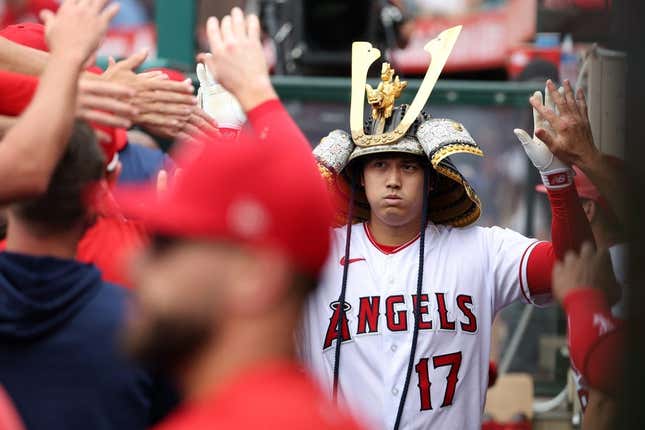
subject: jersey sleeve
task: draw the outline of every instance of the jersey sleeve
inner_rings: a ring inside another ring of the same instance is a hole
[[[624,327],[621,321],[613,317],[603,292],[597,289],[589,288],[579,288],[568,293],[565,298],[563,304],[567,316],[570,356],[573,364],[583,377],[590,387],[614,396],[618,394],[621,387],[625,339]]]
[[[498,227],[487,228],[485,249],[488,254],[488,258],[493,285],[493,305],[496,312],[516,301],[521,300],[526,303],[541,304],[545,302],[542,298],[532,297],[528,287],[527,270],[529,257],[533,251],[541,242],[535,239],[528,238],[512,230]]]

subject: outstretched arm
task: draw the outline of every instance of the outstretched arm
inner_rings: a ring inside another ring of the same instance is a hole
[[[627,181],[624,166],[616,163],[612,157],[602,153],[594,143],[591,127],[569,129],[567,133],[576,137],[564,139],[559,135],[548,129],[536,130],[536,134],[557,157],[566,163],[579,167],[589,178],[608,202],[621,221],[625,222],[627,215],[627,210],[624,191]],[[564,94],[564,98],[568,106],[576,106],[580,121],[589,124],[587,105],[583,90],[578,88],[575,96],[568,82],[564,82],[567,90]],[[566,128],[570,124],[561,124]]]
[[[41,51],[18,44],[0,36],[0,69],[21,74],[37,76],[43,74],[48,62],[49,54]]]
[[[569,348],[572,363],[591,387],[611,396],[616,396],[620,389],[621,374],[624,361],[624,347],[625,335],[622,321],[613,317],[603,290],[610,288],[607,284],[616,282],[611,269],[611,263],[606,252],[596,252],[591,244],[585,244],[579,255],[573,252],[568,253],[562,262],[557,263],[553,272],[553,288],[555,296],[562,304],[567,315]]]
[[[29,197],[46,191],[52,173],[65,147],[70,131],[75,112],[78,77],[86,60],[96,49],[107,28],[109,22],[119,9],[117,4],[102,10],[108,0],[91,2],[67,0],[61,6],[57,15],[45,14],[46,30],[51,53],[49,61],[33,101],[15,126],[9,131],[0,144],[0,181],[3,185],[0,189],[0,203],[9,203],[17,199]]]
[[[210,55],[203,54],[198,57],[208,68],[217,81],[238,100],[256,134],[260,139],[273,145],[288,146],[290,150],[303,150],[310,151],[309,143],[279,100],[270,80],[268,69],[264,56],[260,39],[260,26],[258,18],[253,15],[245,16],[239,8],[234,8],[229,15],[225,16],[220,23],[216,18],[209,18],[207,25],[207,30],[211,51]]]
[[[567,81],[564,88],[559,91],[551,81],[547,81],[543,103],[542,93],[537,92],[531,97],[530,102],[534,110],[534,135],[532,139],[525,131],[518,129],[514,131],[534,165],[540,172],[550,201],[552,213],[552,241],[538,244],[528,257],[527,270],[528,287],[533,297],[551,295],[551,272],[556,261],[561,260],[568,251],[578,252],[584,242],[593,242],[593,236],[586,216],[581,206],[573,180],[573,171],[569,166],[554,155],[539,137],[546,132],[562,141],[569,141],[579,139],[587,133],[591,133],[589,123],[572,96],[573,92]]]

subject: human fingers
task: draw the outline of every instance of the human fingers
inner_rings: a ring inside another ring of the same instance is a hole
[[[193,111],[193,107],[189,105],[177,103],[173,103],[154,101],[150,101],[146,102],[136,103],[145,113],[156,113],[181,117],[185,117],[186,121]]]
[[[198,127],[189,122],[184,125],[183,132],[197,139],[206,137],[206,134]]]
[[[100,96],[108,96],[114,98],[120,98],[131,97],[135,95],[136,91],[128,86],[98,79],[81,79],[79,82],[79,90],[80,94],[92,94]]]
[[[547,102],[542,103],[542,98],[534,95],[529,100],[530,103],[542,118],[549,122],[549,124],[553,127],[556,122],[557,122],[558,118],[554,110],[548,107]]]
[[[563,85],[564,89],[564,94],[566,103],[570,112],[577,112],[578,110],[577,108],[575,96],[569,80],[565,80]]]
[[[81,107],[110,112],[128,117],[130,117],[138,114],[139,112],[138,108],[127,102],[111,97],[93,95],[88,94],[79,97],[79,103]]]
[[[210,17],[207,22],[207,35],[211,52],[222,49],[223,45],[223,41],[221,33],[220,25],[219,20],[215,17]]]
[[[261,35],[261,28],[260,24],[259,19],[256,14],[249,14],[246,19],[247,29],[247,33],[250,40],[255,40],[260,41]]]
[[[245,18],[242,10],[238,7],[234,7],[231,11],[231,30],[234,35],[236,40],[241,40],[247,37],[246,24]]]
[[[180,127],[181,123],[175,119],[171,119],[169,120],[167,115],[156,113],[145,113],[137,116],[136,117],[134,122],[141,125],[159,126],[176,127]]]
[[[567,107],[565,98],[558,90],[552,81],[548,79],[547,84],[548,93],[551,99],[555,105],[555,106],[559,111],[561,115],[568,111],[568,107]]]
[[[588,114],[588,110],[586,100],[584,93],[584,91],[580,88],[579,88],[576,93],[576,102],[578,109],[579,112],[583,118],[584,119],[588,122],[589,121]]]
[[[160,71],[149,71],[145,72],[137,73],[137,77],[141,79],[155,79],[164,80],[169,79],[168,75]]]
[[[101,12],[99,16],[104,26],[108,27],[107,26],[118,13],[120,10],[120,3],[112,3]]]
[[[196,108],[191,116],[190,121],[198,126],[211,126],[215,128],[217,127],[217,122],[201,108]]]
[[[542,123],[543,119],[541,115],[538,110],[533,107],[532,112],[533,110],[534,129],[539,128],[541,123]],[[539,91],[535,91],[532,97],[537,101],[535,102],[541,105],[543,104],[542,96],[542,93]]]
[[[194,89],[193,85],[188,81],[184,81],[180,82],[167,79],[148,79],[144,78],[139,80],[142,91],[158,91],[178,94],[184,96],[192,96]]]
[[[232,19],[230,15],[227,15],[222,19],[220,28],[222,40],[225,47],[235,42],[236,38],[232,26]]]
[[[146,49],[143,50],[131,55],[127,58],[115,64],[123,68],[130,70],[134,70],[141,66],[145,61],[150,52]]]
[[[157,91],[142,91],[137,94],[135,103],[158,102],[177,104],[181,104],[189,106],[195,106],[197,103],[197,98],[191,94],[184,94],[172,91],[155,90]]]
[[[112,127],[129,129],[132,125],[131,120],[126,117],[100,111],[88,109],[79,109],[77,113],[77,117],[89,122],[93,122]]]

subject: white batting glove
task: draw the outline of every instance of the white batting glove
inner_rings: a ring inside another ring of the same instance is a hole
[[[196,71],[200,83],[200,87],[198,91],[198,101],[201,108],[216,121],[218,128],[240,130],[246,121],[246,117],[236,98],[217,83],[208,69],[204,64],[198,62]]]
[[[557,158],[540,139],[535,136],[535,130],[541,128],[551,132],[552,130],[550,125],[534,107],[533,111],[534,123],[534,133],[532,137],[525,131],[521,129],[514,129],[514,133],[521,143],[527,155],[533,164],[540,172],[544,184],[547,189],[559,189],[567,187],[573,183],[573,170],[567,165]],[[545,89],[544,105],[557,113],[556,107],[549,94],[548,89]],[[542,92],[536,91],[533,95],[542,101]]]

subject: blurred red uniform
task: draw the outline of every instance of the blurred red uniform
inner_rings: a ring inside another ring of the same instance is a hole
[[[38,21],[39,14],[43,10],[47,10],[56,11],[59,6],[59,2],[55,0],[27,0],[18,2],[14,1],[6,1],[5,9],[0,19],[0,29],[10,25],[22,22],[33,22]]]
[[[210,395],[197,401],[188,403],[154,430],[174,430],[229,429],[280,429],[354,430],[361,428],[347,415],[339,412],[329,399],[324,395],[310,377],[294,363],[285,361],[260,365],[239,375],[230,377],[229,381],[221,383]]]

